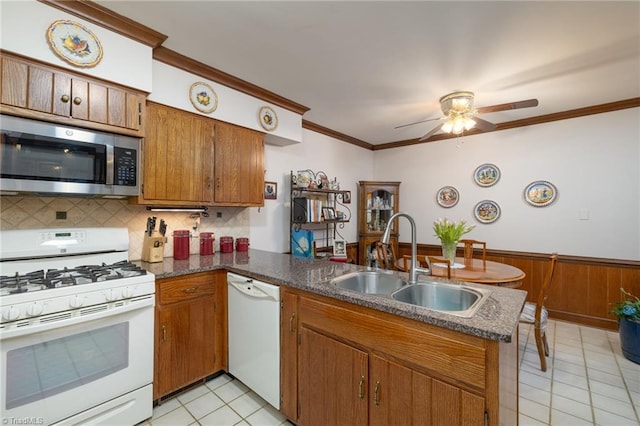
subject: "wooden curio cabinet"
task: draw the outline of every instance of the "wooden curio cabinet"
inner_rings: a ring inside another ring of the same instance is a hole
[[[377,258],[375,250],[375,243],[380,240],[391,216],[399,211],[399,187],[401,182],[388,182],[360,181],[358,189],[358,212],[359,251],[358,264],[377,267]],[[390,242],[397,253],[398,235],[397,222],[392,224],[392,229]]]

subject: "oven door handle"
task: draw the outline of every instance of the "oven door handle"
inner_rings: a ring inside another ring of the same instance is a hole
[[[96,305],[70,311],[71,316],[68,318],[36,325],[28,325],[21,327],[12,328],[8,330],[0,329],[0,341],[23,336],[74,325],[90,321],[111,317],[138,310],[155,306],[155,295],[151,294],[145,298],[139,299],[124,306],[91,313],[90,311],[96,309]]]

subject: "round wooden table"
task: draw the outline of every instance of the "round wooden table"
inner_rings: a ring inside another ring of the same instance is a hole
[[[465,263],[465,258],[456,258],[456,264],[464,265],[464,267],[456,268],[451,268],[451,279],[453,280],[503,286],[501,287],[517,288],[521,286],[522,282],[526,275],[523,271],[514,266],[487,260],[485,265],[481,259],[472,259],[472,261]],[[432,275],[446,278],[447,272],[446,265],[438,266],[437,264],[432,267]],[[395,263],[398,270],[408,272],[404,267],[404,258],[399,258]],[[425,256],[418,256],[419,260]],[[410,260],[406,262],[410,265]]]

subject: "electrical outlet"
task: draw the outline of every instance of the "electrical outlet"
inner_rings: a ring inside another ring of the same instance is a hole
[[[222,212],[216,212],[216,218],[222,218]]]
[[[66,220],[67,218],[67,212],[65,211],[56,211],[55,216],[56,214],[56,220]]]

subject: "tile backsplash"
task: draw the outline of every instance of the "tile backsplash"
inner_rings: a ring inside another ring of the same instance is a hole
[[[199,241],[197,237],[200,232],[215,232],[215,251],[219,250],[219,236],[249,237],[250,216],[248,208],[224,207],[209,207],[209,217],[201,217],[196,214],[185,212],[150,212],[143,206],[130,204],[125,200],[113,200],[97,198],[21,196],[1,196],[0,201],[0,230],[19,229],[78,227],[128,227],[130,243],[129,256],[131,260],[140,259],[147,217],[157,216],[156,230],[161,218],[167,223],[167,241],[164,252],[164,257],[172,257],[173,253],[172,232],[177,229],[186,229],[191,231],[190,254],[199,253]],[[56,218],[66,215],[66,219]]]

